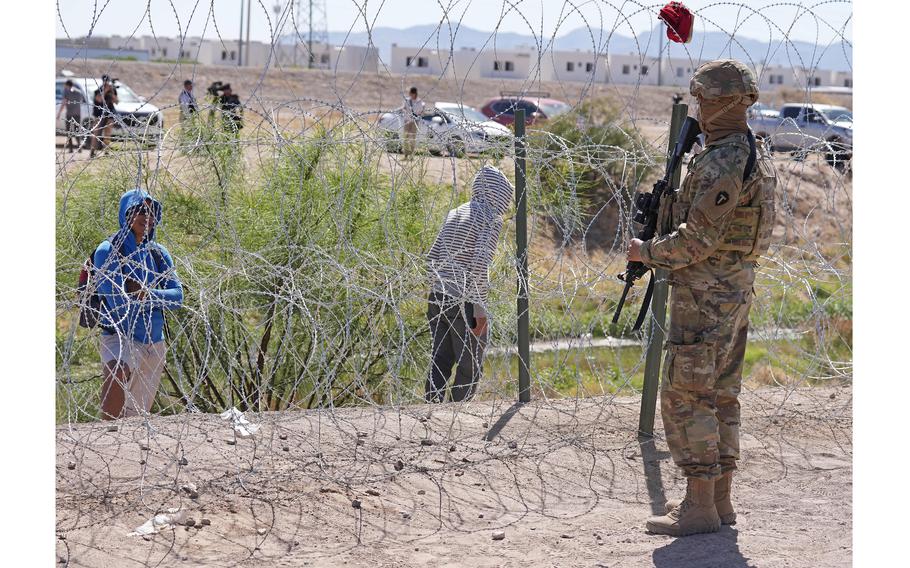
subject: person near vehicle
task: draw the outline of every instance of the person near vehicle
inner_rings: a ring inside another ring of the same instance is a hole
[[[99,138],[103,121],[104,105],[102,91],[100,88],[95,90],[93,94],[91,128],[87,142],[90,149],[90,157],[94,158],[97,147],[101,144]]]
[[[222,88],[222,93],[219,103],[221,107],[224,129],[236,135],[243,126],[243,107],[238,95],[234,94],[230,84],[224,84]]]
[[[109,146],[114,124],[116,113],[115,106],[119,101],[116,88],[109,76],[105,75],[102,78],[102,86],[94,92],[94,107],[93,116],[97,113],[98,121],[92,146],[90,153],[90,157],[94,157],[97,151],[101,149],[105,149]]]
[[[162,204],[143,189],[133,189],[123,194],[119,206],[119,231],[96,247],[93,257],[99,283],[96,291],[103,301],[99,321],[102,331],[100,342],[103,382],[101,398],[101,417],[105,420],[148,413],[152,406],[164,366],[166,351],[163,332],[164,310],[180,309],[183,301],[183,289],[175,271],[173,259],[166,248],[154,239],[162,218]]]
[[[197,101],[193,92],[193,84],[191,80],[188,79],[183,82],[183,89],[178,98],[178,102],[180,106],[182,120],[188,119],[197,113],[198,109]]]
[[[488,336],[488,316],[486,311],[489,283],[488,271],[494,255],[503,223],[503,215],[507,212],[515,190],[503,173],[495,167],[485,165],[473,179],[471,200],[448,212],[442,227],[428,254],[428,268],[431,282],[428,303],[428,318],[432,339],[431,366],[426,383],[425,394],[427,402],[443,402],[447,388],[453,366],[457,366],[450,394],[451,401],[464,401],[472,396],[481,378],[483,356]]]
[[[747,108],[759,98],[755,77],[748,67],[735,60],[716,60],[697,68],[690,83],[690,92],[698,101],[697,120],[706,137],[704,149],[691,160],[680,190],[661,206],[660,235],[645,242],[633,238],[627,258],[669,271],[672,288],[667,352],[660,391],[661,411],[667,443],[673,459],[688,481],[685,499],[668,503],[668,514],[647,520],[649,532],[677,536],[717,531],[722,524],[735,524],[736,517],[731,500],[732,476],[739,458],[740,393],[756,262],[768,249],[774,224],[774,195],[777,179],[771,159],[764,149],[753,150],[747,123]]]
[[[400,110],[403,121],[403,140],[402,149],[405,156],[410,157],[415,151],[418,123],[425,109],[425,105],[423,101],[418,98],[418,91],[416,87],[410,87],[409,94]]]
[[[85,101],[85,98],[80,90],[76,88],[72,80],[65,80],[61,104],[57,114],[57,119],[65,109],[66,115],[65,123],[66,141],[65,147],[72,153],[74,148],[73,139],[77,142],[76,146],[81,153],[82,149],[82,144],[79,139],[78,132],[81,127],[81,117],[82,105]]]

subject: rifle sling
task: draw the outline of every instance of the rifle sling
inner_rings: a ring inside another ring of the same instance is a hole
[[[640,311],[632,330],[634,332],[638,331],[643,324],[648,311],[649,306],[650,306],[654,288],[655,281],[654,272],[649,270],[650,275],[648,286],[641,306]]]
[[[751,175],[754,169],[757,157],[756,140],[750,128],[746,133],[750,148],[750,153],[745,168],[743,176],[743,182],[745,182]]]

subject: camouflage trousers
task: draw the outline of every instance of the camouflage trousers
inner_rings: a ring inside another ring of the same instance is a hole
[[[743,365],[748,333],[748,316],[752,299],[752,292],[711,292],[673,286],[670,304],[670,326],[660,394],[662,418],[667,442],[674,461],[686,477],[715,479],[723,473],[735,469],[739,454],[740,405],[737,397],[741,390]]]

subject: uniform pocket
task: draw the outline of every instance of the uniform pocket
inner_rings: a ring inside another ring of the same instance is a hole
[[[669,344],[668,349],[670,356],[668,378],[673,389],[701,393],[706,393],[712,390],[716,379],[715,372],[715,348],[713,344],[701,342],[693,344]]]
[[[671,218],[672,226],[672,230],[676,230],[681,224],[687,222],[689,210],[692,204],[688,202],[681,202],[677,201],[672,204]]]

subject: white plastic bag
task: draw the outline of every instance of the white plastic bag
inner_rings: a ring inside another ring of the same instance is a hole
[[[162,530],[167,528],[171,525],[176,525],[183,522],[185,515],[185,511],[181,511],[175,508],[170,508],[167,513],[159,513],[148,520],[142,525],[136,528],[134,532],[130,532],[127,536],[144,536],[158,533]]]
[[[232,408],[220,414],[221,419],[231,421],[234,430],[237,435],[242,438],[253,436],[258,430],[260,426],[249,422],[245,417],[244,414],[235,407]]]

